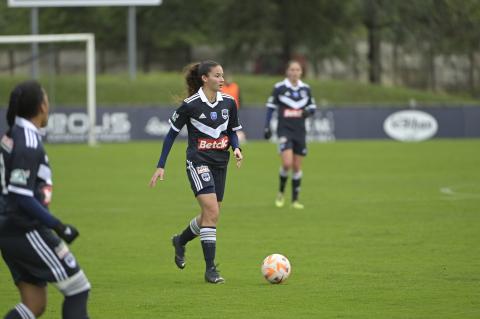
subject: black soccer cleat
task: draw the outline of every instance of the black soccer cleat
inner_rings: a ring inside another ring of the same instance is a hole
[[[219,272],[216,268],[216,266],[214,266],[206,270],[205,275],[205,281],[209,283],[216,284],[222,284],[226,281],[225,280],[224,278],[220,276]]]
[[[179,241],[179,235],[174,235],[172,238],[172,245],[174,246],[175,250],[175,255],[174,259],[175,263],[178,268],[183,269],[185,268],[185,246],[181,245]]]

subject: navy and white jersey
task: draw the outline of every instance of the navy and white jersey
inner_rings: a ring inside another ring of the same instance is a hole
[[[282,131],[305,132],[305,120],[303,116],[303,111],[306,110],[316,109],[315,101],[311,94],[310,87],[306,84],[299,80],[297,86],[293,86],[291,82],[286,78],[284,81],[276,83],[272,93],[267,102],[266,106],[274,109],[277,111],[278,119],[278,131]]]
[[[2,136],[0,150],[0,163],[1,195],[4,199],[7,198],[9,193],[17,194],[36,198],[46,208],[50,202],[52,193],[52,175],[47,156],[42,143],[38,129],[29,121],[20,117],[16,117],[14,126],[11,129],[9,135],[6,134]],[[17,207],[11,207],[10,200],[6,217],[19,226],[29,228],[40,225],[39,221],[35,219]]]
[[[218,92],[214,103],[210,103],[201,87],[198,92],[186,99],[182,104],[173,114],[169,120],[172,129],[178,132],[187,124],[188,138],[187,159],[195,163],[203,163],[220,167],[228,165],[229,156],[229,132],[233,132],[241,129],[242,127],[239,123],[236,106],[234,98],[224,93]]]

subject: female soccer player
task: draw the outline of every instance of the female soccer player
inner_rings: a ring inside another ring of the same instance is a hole
[[[237,110],[234,99],[230,96],[220,92],[224,81],[222,66],[215,61],[205,61],[187,66],[186,79],[189,96],[173,114],[169,121],[171,128],[164,141],[160,158],[156,169],[150,181],[150,187],[154,187],[159,179],[164,180],[164,170],[168,154],[176,137],[184,125],[187,125],[188,137],[188,145],[186,153],[186,171],[193,192],[201,208],[201,214],[192,219],[182,234],[173,236],[172,241],[175,251],[175,262],[178,268],[183,269],[185,265],[185,245],[199,235],[206,264],[205,280],[209,283],[221,284],[225,281],[219,274],[215,264],[216,242],[216,228],[219,215],[220,205],[223,199],[229,155],[228,147],[232,147],[238,168],[243,158],[236,132],[242,128],[238,121]]]
[[[47,126],[49,104],[47,95],[38,82],[29,81],[20,84],[11,92],[7,114],[8,132],[1,138],[0,151],[0,178],[1,182],[0,209],[0,250],[4,260],[10,271],[21,296],[21,301],[5,315],[4,319],[33,319],[41,316],[45,309],[47,297],[46,282],[53,283],[65,297],[62,311],[64,319],[87,319],[87,302],[90,284],[65,242],[71,243],[79,234],[75,227],[63,223],[49,212],[48,207],[52,193],[52,177],[47,156],[42,143],[39,128]]]
[[[302,68],[299,62],[295,61],[290,61],[287,66],[286,73],[287,78],[283,81],[275,84],[272,94],[269,98],[267,104],[267,112],[264,133],[265,139],[270,139],[271,135],[271,131],[270,124],[273,112],[277,111],[278,119],[277,134],[281,159],[280,176],[280,187],[275,202],[276,207],[283,207],[285,203],[284,191],[289,172],[293,169],[292,180],[292,207],[296,209],[303,209],[305,206],[298,201],[302,175],[302,160],[307,155],[306,138],[305,119],[314,114],[316,107],[314,99],[311,94],[310,87],[300,80],[302,73]]]

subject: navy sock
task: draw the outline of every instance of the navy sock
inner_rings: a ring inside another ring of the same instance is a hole
[[[280,193],[284,193],[287,180],[288,180],[288,171],[285,171],[282,166],[280,169],[279,176],[280,183],[279,184],[279,191]]]
[[[62,314],[63,314],[62,319],[88,319],[87,308],[87,303],[89,291],[88,290],[81,293],[71,296],[66,296],[64,300]]]
[[[216,227],[200,227],[200,233],[201,243],[203,251],[207,269],[211,268],[215,266],[216,243]]]
[[[195,238],[200,235],[200,227],[197,225],[196,217],[190,221],[190,223],[181,234],[179,237],[179,241],[182,246],[185,246],[187,243]]]
[[[300,189],[302,176],[302,172],[301,171],[296,173],[292,176],[292,201],[297,201],[299,196]]]

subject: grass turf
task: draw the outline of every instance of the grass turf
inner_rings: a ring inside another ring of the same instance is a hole
[[[47,149],[54,172],[55,189],[52,210],[65,221],[77,225],[82,236],[71,246],[93,285],[90,301],[91,318],[357,318],[478,318],[480,314],[480,186],[480,140],[436,140],[430,142],[406,144],[389,141],[349,141],[326,144],[309,144],[309,156],[305,160],[301,198],[307,209],[301,211],[274,208],[273,201],[277,187],[278,160],[274,145],[258,142],[244,145],[245,162],[240,170],[230,165],[226,194],[218,230],[217,260],[227,284],[216,286],[203,283],[204,263],[198,238],[187,247],[187,267],[182,272],[174,266],[170,235],[182,230],[198,209],[188,185],[184,170],[184,143],[177,143],[170,154],[165,179],[154,190],[147,187],[160,151],[160,143],[107,144],[94,148],[78,145],[48,145]],[[292,263],[292,275],[284,285],[270,285],[261,277],[260,264],[265,256],[275,252],[286,254]],[[19,301],[5,265],[0,262],[0,315]],[[44,318],[60,318],[61,295],[50,285],[48,308]]]

